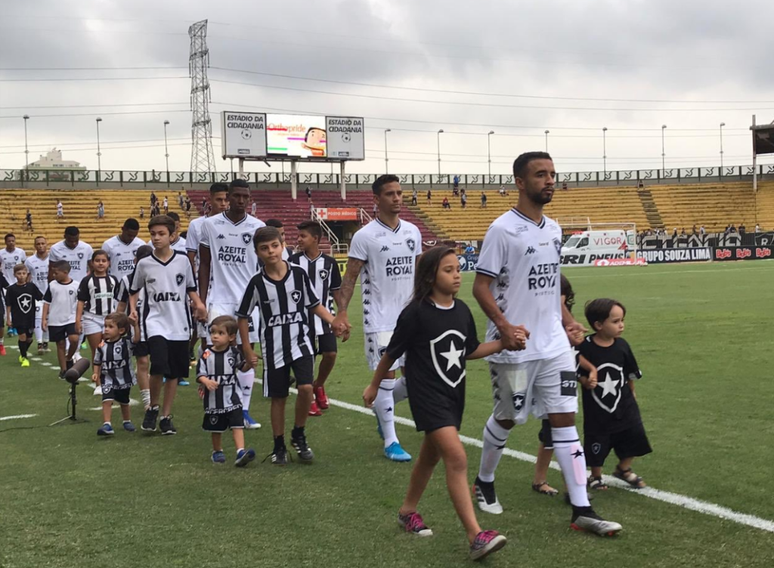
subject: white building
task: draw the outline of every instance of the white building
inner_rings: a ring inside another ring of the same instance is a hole
[[[83,171],[87,169],[83,166],[81,166],[79,162],[70,160],[62,160],[62,151],[54,148],[45,155],[41,155],[39,160],[30,163],[27,168],[31,170],[69,170]]]

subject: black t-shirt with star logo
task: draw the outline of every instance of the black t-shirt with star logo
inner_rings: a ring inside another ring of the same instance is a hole
[[[405,366],[410,405],[418,430],[427,430],[444,425],[454,416],[453,422],[458,426],[461,419],[465,397],[466,356],[475,351],[479,347],[474,319],[466,304],[457,298],[451,308],[440,307],[429,301],[411,302],[401,313],[386,352],[391,358],[398,359],[404,352],[406,356]]]
[[[582,388],[584,419],[584,431],[593,434],[601,434],[622,431],[641,423],[639,408],[628,381],[638,379],[642,376],[635,358],[628,343],[623,338],[616,338],[610,347],[601,347],[593,341],[594,334],[586,337],[583,343],[577,347],[578,352],[597,368],[597,386],[592,390]],[[585,373],[580,368],[581,374]]]
[[[11,316],[15,327],[22,328],[34,328],[36,308],[36,302],[42,300],[42,295],[37,287],[34,283],[30,282],[22,285],[16,283],[8,287],[6,294],[6,305],[11,309]]]

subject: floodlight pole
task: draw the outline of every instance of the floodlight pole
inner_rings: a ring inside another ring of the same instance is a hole
[[[441,129],[437,131],[437,150],[438,170],[439,182],[440,184],[441,172],[441,163],[440,140],[440,134],[444,132],[444,131],[445,130]]]
[[[169,182],[169,155],[168,151],[167,132],[167,126],[171,123],[167,120],[163,121],[164,129],[165,153],[166,167],[167,177]]]
[[[487,135],[487,143],[488,165],[488,178],[487,183],[489,183],[491,176],[491,136],[496,133],[493,131],[489,131]]]
[[[548,136],[550,132],[549,130],[545,130],[544,135],[545,133],[545,148],[546,154],[548,151]]]
[[[756,119],[756,115],[752,115],[752,139],[753,161],[753,189],[756,193],[758,188],[757,163],[757,154],[755,144],[755,135]]]
[[[722,121],[719,126],[720,134],[720,174],[722,178],[723,172],[723,153],[724,155],[723,146],[723,128],[726,124]]]
[[[291,197],[294,202],[297,198],[298,183],[297,174],[297,160],[291,160]]]
[[[96,120],[97,147],[98,167],[97,178],[97,182],[99,182],[101,175],[101,160],[100,137],[100,129],[99,127],[102,120],[102,117],[97,117]]]
[[[384,142],[385,164],[385,174],[389,173],[388,168],[388,164],[389,160],[388,155],[387,132],[391,132],[391,129],[385,129],[384,132]]]
[[[343,201],[346,201],[346,194],[345,171],[345,163],[346,163],[343,159],[340,163],[340,187],[341,197]]]
[[[26,114],[23,116],[24,124],[24,129],[25,151],[25,164],[24,171],[25,169],[24,180],[27,184],[29,180],[29,156],[28,145],[27,122],[29,120],[30,116]]]
[[[603,127],[602,132],[603,130],[603,176],[606,180],[606,137],[607,127]]]
[[[662,144],[662,175],[665,170],[665,130],[667,127],[667,125],[662,125],[661,129],[662,135],[661,134]]]

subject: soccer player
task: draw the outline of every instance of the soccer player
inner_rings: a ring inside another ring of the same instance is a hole
[[[338,299],[341,282],[341,277],[337,262],[334,258],[321,252],[319,246],[322,235],[322,228],[318,222],[310,220],[298,224],[298,248],[302,251],[290,256],[289,262],[301,267],[308,274],[312,287],[325,308],[333,314],[333,301]],[[315,355],[321,355],[317,378],[313,385],[315,400],[312,401],[309,414],[313,416],[322,416],[322,410],[328,409],[329,404],[324,385],[334,367],[337,355],[337,345],[336,338],[329,325],[320,318],[309,314],[310,339],[315,347]]]
[[[264,226],[263,222],[246,213],[246,208],[250,198],[249,186],[246,181],[238,179],[231,182],[228,192],[228,210],[209,218],[201,224],[199,252],[199,287],[202,300],[207,306],[210,324],[217,317],[223,315],[235,317],[245,291],[256,270],[258,257],[252,244],[252,238],[256,231]],[[255,373],[253,368],[237,371],[241,387],[245,426],[249,429],[259,428],[260,424],[253,419],[249,412]],[[251,319],[250,344],[258,340],[258,335]]]
[[[149,367],[149,354],[147,340],[143,327],[139,326],[139,338],[134,347],[134,356],[136,360],[136,375],[144,408],[146,411],[150,406]],[[115,289],[115,300],[117,304],[116,311],[120,313],[128,313],[130,299],[130,291],[135,272],[131,272],[124,276]],[[143,245],[137,249],[134,259],[135,266],[141,259],[150,256],[153,252],[153,248],[147,245]],[[144,314],[145,290],[141,289],[138,295],[137,304],[137,314]]]
[[[3,275],[8,283],[15,282],[16,279],[14,273],[15,266],[19,264],[24,264],[26,258],[26,254],[24,250],[16,246],[16,239],[14,234],[9,233],[4,236],[5,248],[0,249],[0,264]],[[16,335],[16,330],[9,326],[8,332],[10,336]]]
[[[109,313],[104,320],[104,340],[99,345],[95,353],[92,379],[96,384],[101,385],[103,424],[97,431],[97,436],[110,436],[115,434],[111,422],[112,405],[114,401],[120,405],[124,430],[135,433],[136,429],[131,421],[130,410],[130,389],[137,381],[130,362],[139,338],[139,328],[136,313],[129,317],[123,313]]]
[[[50,262],[49,269],[53,277],[43,298],[44,303],[42,315],[42,329],[49,332],[50,339],[57,344],[57,356],[60,367],[60,378],[64,378],[64,373],[73,363],[73,358],[77,351],[79,344],[79,336],[75,328],[75,322],[79,281],[72,279],[70,275],[72,269],[71,264],[64,260]],[[68,341],[70,346],[65,346]]]
[[[642,478],[632,471],[633,459],[652,452],[644,427],[635,395],[634,381],[640,379],[642,375],[629,345],[621,336],[623,332],[626,309],[620,302],[612,299],[596,299],[587,304],[585,310],[586,318],[595,333],[588,336],[578,348],[579,354],[597,369],[597,374],[589,376],[581,375],[584,415],[584,447],[591,470],[591,476],[588,481],[590,489],[607,489],[602,479],[602,467],[610,451],[614,450],[619,460],[612,475],[635,488],[642,488],[646,486]]]
[[[230,316],[218,316],[210,325],[211,346],[203,351],[197,366],[197,379],[204,405],[203,429],[211,433],[213,451],[211,457],[212,463],[225,463],[226,459],[223,451],[222,438],[223,431],[231,430],[237,451],[235,463],[236,467],[244,467],[255,458],[255,451],[251,448],[245,449],[244,434],[244,425],[241,400],[242,392],[237,376],[238,370],[249,369],[249,365],[244,359],[241,350],[235,346],[238,328],[236,320]]]
[[[513,425],[525,423],[531,410],[538,416],[548,413],[555,455],[563,474],[573,509],[571,527],[577,530],[588,530],[600,535],[616,534],[622,526],[602,519],[591,509],[586,488],[586,461],[575,423],[577,408],[577,391],[574,359],[567,336],[584,328],[561,305],[560,274],[561,227],[543,215],[543,207],[554,197],[555,171],[550,154],[543,152],[529,152],[521,155],[514,161],[513,172],[519,195],[516,206],[498,218],[490,225],[480,252],[473,289],[474,296],[488,318],[487,340],[502,339],[507,350],[488,357],[493,390],[494,409],[484,428],[484,442],[479,471],[474,488],[479,507],[482,511],[498,514],[503,512],[494,488],[494,474]],[[529,338],[524,349],[513,340],[517,322],[528,330]]]
[[[286,246],[285,231],[283,222],[277,219],[268,219],[266,222],[266,226],[273,227],[279,231],[280,235],[280,239],[283,246],[284,247],[282,255],[282,260],[288,260],[291,255],[295,253],[292,247]]]
[[[133,272],[135,264],[134,259],[136,252],[139,247],[144,245],[143,241],[137,237],[140,227],[139,222],[133,218],[127,218],[123,224],[120,234],[114,236],[104,242],[101,249],[107,253],[110,263],[109,274],[113,276],[119,281],[126,275]]]
[[[130,312],[138,314],[140,325],[147,339],[150,361],[150,406],[146,412],[141,428],[145,431],[152,432],[156,430],[156,423],[160,411],[159,402],[164,376],[164,397],[159,426],[163,435],[173,435],[177,433],[172,420],[171,411],[179,380],[189,375],[188,344],[192,326],[192,320],[188,302],[190,298],[197,319],[206,320],[206,309],[196,293],[195,281],[188,257],[170,248],[176,223],[169,216],[161,215],[151,219],[148,226],[154,248],[154,252],[137,263],[130,291]],[[140,290],[145,289],[145,303],[142,314],[138,313],[137,304]]]
[[[306,440],[305,426],[313,396],[314,361],[313,350],[310,340],[307,315],[310,310],[329,324],[335,319],[320,303],[304,270],[281,259],[283,248],[277,228],[264,226],[255,233],[253,242],[257,253],[264,262],[264,269],[252,277],[237,312],[243,351],[251,367],[257,363],[257,357],[251,345],[249,326],[253,311],[257,306],[261,313],[259,335],[263,353],[263,395],[271,399],[271,422],[274,441],[271,462],[276,465],[287,465],[288,457],[284,439],[285,406],[289,392],[291,371],[299,390],[296,402],[294,427],[291,434],[291,443],[302,462],[312,462],[314,455]]]
[[[27,357],[28,349],[32,342],[33,333],[35,322],[35,311],[36,303],[43,299],[42,295],[36,285],[28,281],[28,272],[25,264],[18,264],[14,269],[14,275],[17,282],[6,289],[6,316],[8,328],[16,328],[18,334],[19,360],[22,367],[29,367],[30,363]]]
[[[83,279],[87,276],[89,269],[89,262],[93,254],[93,250],[90,245],[80,240],[80,232],[77,226],[69,226],[65,228],[63,240],[56,243],[50,248],[49,257],[49,281],[54,279],[52,271],[53,263],[63,260],[69,263],[71,267],[70,276],[73,280],[79,281]]]
[[[38,288],[41,294],[45,294],[48,287],[48,278],[49,256],[47,248],[47,239],[43,236],[37,236],[34,241],[35,255],[28,257],[25,263],[28,270],[30,281],[34,283]],[[42,330],[42,310],[43,306],[42,302],[36,303],[35,326],[35,334],[38,345],[37,351],[39,355],[50,351],[48,344],[49,336],[48,331]]]
[[[175,212],[163,213],[174,221],[174,231],[172,236],[171,247],[172,249],[185,255],[187,254],[187,250],[186,239],[180,235],[180,227],[181,229],[180,216]],[[152,239],[146,244],[153,246]],[[159,216],[158,212],[155,216]]]
[[[363,398],[366,406],[371,406],[376,398],[383,377],[397,358],[406,354],[407,384],[410,393],[409,402],[417,430],[425,433],[419,457],[414,467],[404,501],[398,512],[398,522],[408,533],[429,537],[433,534],[416,509],[438,461],[444,460],[447,487],[455,509],[466,531],[470,548],[469,552],[471,560],[479,560],[506,545],[506,538],[495,531],[482,531],[476,519],[474,508],[468,488],[466,454],[459,437],[465,399],[466,359],[478,359],[503,350],[503,341],[497,340],[479,344],[474,319],[469,309],[461,300],[455,299],[461,283],[460,268],[454,249],[440,246],[430,249],[419,258],[413,298],[399,316],[394,333],[370,384],[364,391]],[[523,345],[527,332],[520,330],[519,340]]]
[[[92,256],[91,262],[92,272],[81,281],[78,290],[75,328],[78,334],[86,337],[90,348],[93,362],[98,347],[102,341],[105,318],[108,314],[112,313],[114,308],[114,296],[118,281],[114,276],[108,274],[110,263],[107,253],[99,248]],[[100,383],[96,382],[95,395],[101,394]]]
[[[352,239],[347,266],[340,293],[336,325],[342,323],[349,328],[347,308],[352,297],[358,275],[361,279],[366,357],[371,370],[375,371],[389,343],[399,315],[410,299],[413,290],[415,258],[422,253],[421,235],[417,227],[399,217],[402,203],[402,189],[397,176],[386,174],[376,179],[372,187],[374,203],[378,208],[378,217],[357,232]],[[384,454],[389,460],[401,462],[410,461],[411,457],[401,446],[396,435],[394,420],[394,404],[405,399],[407,395],[405,376],[395,381],[395,371],[405,360],[399,357],[384,377],[374,404],[380,434],[384,440]]]
[[[5,291],[8,288],[9,284],[0,270],[0,314],[4,314],[6,312],[4,303]],[[5,356],[6,352],[4,344],[5,326],[5,318],[0,315],[0,356]]]

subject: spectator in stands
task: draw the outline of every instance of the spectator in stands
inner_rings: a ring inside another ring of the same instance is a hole
[[[189,196],[187,195],[186,194],[184,201],[184,207],[187,217],[190,218],[192,203]]]
[[[687,234],[684,227],[683,229],[682,227],[681,231],[680,236],[687,236]]]
[[[60,199],[59,201],[58,199],[56,209],[57,207],[57,219],[58,221],[62,219],[64,215],[63,210],[63,205]]]
[[[563,182],[562,185],[562,190],[564,190],[564,191],[568,190],[568,184],[565,182]]]
[[[257,203],[254,201],[252,201],[251,206],[251,214],[254,218],[256,215],[257,207]]]
[[[163,200],[163,205],[164,213],[165,215],[169,213],[169,205],[168,198],[165,196]]]
[[[462,189],[460,198],[461,200],[461,206],[464,210],[466,207],[467,201],[467,197],[466,193],[464,189]]]
[[[32,215],[29,209],[28,208],[25,216],[26,226],[26,227],[29,232],[34,232],[33,228]]]
[[[643,189],[644,188],[644,184],[642,180],[640,180],[637,185],[638,190],[639,189]]]
[[[702,225],[699,230],[700,235],[705,235],[706,233],[705,227]]]
[[[755,233],[761,232],[761,228],[759,224],[756,224],[755,227]]]
[[[696,235],[697,233],[697,228],[695,224],[694,224],[692,228],[692,235]]]
[[[739,226],[738,228],[738,232],[740,236],[744,237],[744,236],[746,233],[746,226],[744,225],[744,221],[742,221]]]
[[[499,189],[499,192],[500,196],[506,196],[507,194],[507,192],[504,185],[501,185]]]
[[[729,227],[729,233],[736,233],[738,232],[737,229],[733,223],[731,223],[731,224]]]
[[[426,196],[428,204],[432,203],[431,202],[432,193],[431,195],[431,189],[428,189]]]
[[[417,205],[418,192],[416,188],[414,188],[412,192],[412,205],[415,206]]]
[[[475,254],[476,250],[472,243],[468,243],[464,251],[465,254]]]
[[[459,187],[460,178],[458,174],[455,174],[453,178],[453,187],[455,191],[455,195],[457,195],[457,191]]]
[[[452,191],[453,197],[459,197],[460,194],[459,189],[458,187],[453,187],[453,193]]]
[[[177,196],[179,207],[182,211],[184,208],[184,200],[181,192],[178,192],[178,196]]]
[[[100,220],[104,219],[104,204],[102,200],[101,199],[98,203],[97,210],[97,219]]]
[[[484,191],[482,191],[481,196],[481,206],[482,208],[486,208],[487,206],[487,197]]]
[[[305,190],[305,191],[307,198],[308,201],[311,201],[312,195],[312,191],[310,186],[307,186]]]
[[[202,198],[201,209],[201,214],[202,216],[206,215],[206,210],[207,202],[206,198]]]
[[[445,210],[451,210],[451,206],[449,202],[448,197],[444,197],[442,203],[442,208]]]
[[[157,198],[154,192],[151,192],[150,199],[150,204],[152,208],[154,207],[157,201]]]

